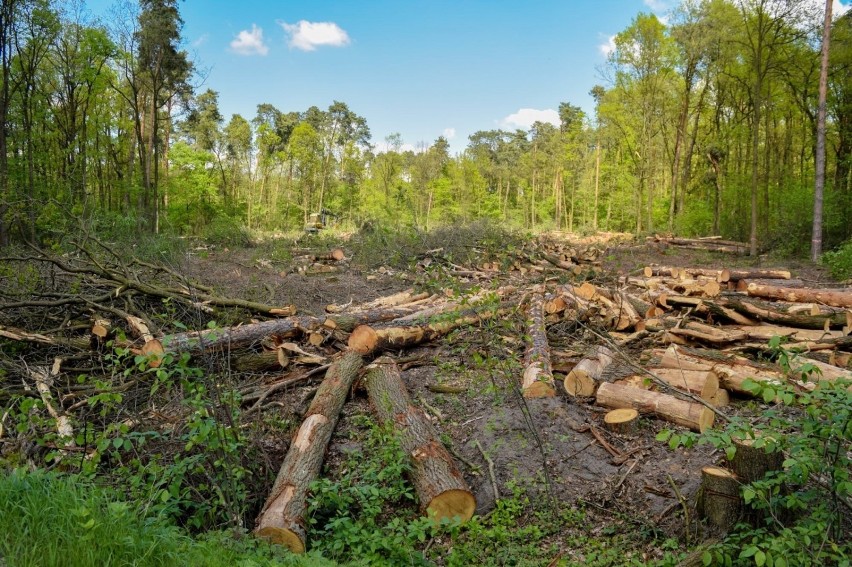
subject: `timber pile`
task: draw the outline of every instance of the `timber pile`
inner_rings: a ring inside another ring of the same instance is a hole
[[[821,382],[852,377],[847,368],[852,352],[852,288],[810,289],[794,282],[789,271],[712,269],[648,266],[640,276],[623,277],[616,285],[600,286],[573,276],[596,271],[603,248],[543,242],[504,260],[527,284],[476,292],[466,297],[408,290],[360,304],[329,304],[324,314],[299,314],[293,305],[271,305],[228,298],[158,266],[139,264],[132,270],[118,262],[95,261],[91,253],[61,258],[44,253],[13,260],[35,264],[52,277],[54,289],[42,289],[28,299],[3,296],[0,336],[46,354],[53,365],[41,362],[22,375],[56,421],[60,441],[72,438],[75,414],[100,389],[72,388],[66,361],[101,358],[110,341],[146,359],[150,368],[176,353],[196,357],[217,355],[235,370],[263,377],[239,390],[246,415],[266,409],[270,394],[315,376],[326,375],[291,443],[275,483],[257,521],[256,533],[301,552],[306,547],[305,511],[309,486],[319,473],[327,443],[366,356],[398,353],[413,346],[438,341],[454,330],[479,326],[498,318],[515,317],[525,350],[515,385],[525,398],[564,395],[569,403],[591,403],[611,410],[602,423],[617,434],[632,434],[640,420],[652,416],[699,432],[710,428],[732,396],[751,396],[745,380],[795,384],[809,390]],[[411,478],[425,515],[470,518],[476,503],[434,428],[409,397],[394,359],[382,358],[371,364],[364,383],[378,420],[393,424],[411,461]],[[821,373],[813,378],[787,374],[777,365],[752,361],[747,354],[766,350],[769,338],[782,335],[789,344],[820,355],[820,359],[808,359]],[[568,366],[554,363],[548,337],[567,324],[594,336]],[[239,308],[266,319],[220,328],[193,328],[188,324],[219,308]],[[485,279],[506,268],[506,264],[468,267],[451,264],[437,249],[421,257],[423,270],[436,262],[461,278]],[[180,329],[160,329],[150,315],[164,299],[182,308],[186,315]],[[13,316],[35,306],[62,312],[51,328],[28,326],[34,320]],[[709,468],[704,472],[710,491],[723,492],[730,476],[725,470]],[[333,251],[326,255],[306,255],[311,265],[344,262],[346,256]],[[714,521],[726,522],[736,511],[708,502]],[[642,355],[626,356],[622,349],[639,345]],[[70,442],[58,447],[61,454],[74,448]],[[62,292],[73,285],[87,294]],[[718,239],[711,246],[733,246]],[[532,287],[529,275],[540,276]]]
[[[749,251],[749,244],[744,242],[725,240],[718,236],[705,237],[693,239],[685,238],[680,238],[669,235],[656,235],[647,237],[647,242],[665,247],[673,246],[686,249],[701,250],[739,254],[747,254]]]

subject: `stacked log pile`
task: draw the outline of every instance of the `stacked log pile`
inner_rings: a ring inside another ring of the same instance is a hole
[[[640,276],[623,277],[616,285],[603,286],[577,280],[597,270],[602,249],[543,242],[496,267],[491,261],[473,268],[453,265],[434,250],[420,260],[424,269],[436,261],[460,277],[483,279],[500,270],[542,275],[535,286],[507,286],[459,297],[410,289],[360,305],[330,304],[323,315],[298,314],[294,306],[265,304],[221,297],[209,288],[175,279],[167,285],[153,285],[150,280],[104,264],[44,255],[36,259],[70,281],[80,280],[95,293],[84,301],[73,295],[46,294],[37,301],[6,302],[7,310],[32,305],[81,309],[86,321],[76,333],[34,331],[0,322],[0,337],[71,354],[98,356],[111,342],[147,359],[148,367],[156,367],[164,357],[181,354],[198,357],[216,352],[241,372],[275,373],[274,379],[240,391],[247,412],[258,411],[272,392],[315,375],[326,375],[289,447],[277,479],[258,520],[257,533],[300,552],[306,548],[304,516],[309,484],[319,472],[328,441],[365,357],[394,353],[442,338],[456,329],[482,326],[496,319],[516,316],[525,347],[516,386],[526,399],[562,395],[571,403],[592,403],[611,410],[604,422],[612,431],[631,432],[640,416],[652,416],[700,432],[712,426],[732,396],[751,396],[747,380],[774,383],[791,382],[800,388],[814,388],[818,382],[852,377],[847,368],[852,350],[852,288],[808,288],[785,270],[742,270],[648,266]],[[378,419],[394,426],[411,461],[411,475],[424,512],[429,516],[470,518],[476,505],[473,496],[422,410],[409,398],[393,359],[380,359],[370,366],[364,382]],[[163,332],[146,316],[141,298],[167,299],[195,314],[222,307],[237,307],[267,319],[227,327]],[[70,437],[71,409],[85,402],[86,390],[59,391],[63,358],[58,356],[50,372],[40,367],[30,380],[62,430],[59,438]],[[816,376],[790,375],[777,365],[752,361],[746,354],[766,350],[768,340],[780,335],[790,345],[822,356],[807,361],[820,370]],[[568,370],[552,361],[548,332],[567,321],[594,336]],[[311,266],[346,261],[342,250],[306,256]],[[720,491],[730,481],[726,470],[706,469],[707,482]],[[737,248],[739,243],[702,239],[700,245]],[[721,521],[734,513],[723,507],[712,512]],[[628,357],[625,347],[642,346]],[[664,239],[670,245],[682,245],[679,239]]]

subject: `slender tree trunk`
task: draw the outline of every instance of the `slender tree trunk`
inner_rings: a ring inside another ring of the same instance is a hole
[[[822,253],[822,230],[823,196],[825,177],[825,134],[827,83],[832,5],[832,0],[826,0],[822,48],[822,57],[819,84],[819,94],[817,128],[815,186],[813,224],[813,229],[811,243],[811,260],[816,261]]]
[[[596,145],[595,166],[595,177],[594,200],[593,218],[592,222],[594,231],[597,232],[598,228],[598,217],[599,195],[600,167],[600,139]]]

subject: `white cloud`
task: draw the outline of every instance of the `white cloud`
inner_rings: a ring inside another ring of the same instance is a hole
[[[448,140],[452,140],[456,135],[456,129],[451,127],[444,129],[442,134],[444,138]]]
[[[320,46],[341,47],[350,44],[350,39],[346,31],[333,22],[309,22],[304,19],[295,24],[289,24],[285,22],[278,22],[289,36],[288,46],[305,51],[313,51]]]
[[[606,40],[606,41],[598,46],[599,49],[602,54],[607,57],[616,50],[615,39],[616,35],[610,35]]]
[[[657,12],[664,12],[670,9],[672,2],[668,0],[644,0],[645,5],[649,7],[652,11]]]
[[[231,50],[241,55],[267,55],[269,50],[263,40],[263,30],[252,23],[252,30],[243,30],[238,33],[237,37],[230,42],[230,46]]]
[[[841,16],[847,12],[852,6],[850,3],[844,4],[839,1],[841,0],[833,0],[832,13],[832,17],[833,19]]]
[[[207,42],[209,38],[209,34],[205,33],[192,42],[191,45],[196,48],[201,46]]]
[[[529,128],[537,121],[550,123],[557,126],[561,123],[557,111],[552,109],[546,109],[542,110],[527,108],[521,108],[515,113],[511,114],[500,121],[500,125],[504,127],[513,127],[525,129]]]

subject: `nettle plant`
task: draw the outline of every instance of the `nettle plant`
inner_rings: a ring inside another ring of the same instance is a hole
[[[742,498],[755,520],[750,524],[739,524],[722,542],[704,553],[704,565],[750,565],[783,567],[787,565],[849,565],[852,548],[848,535],[852,518],[852,394],[852,380],[819,381],[819,369],[784,347],[779,337],[775,337],[768,343],[775,359],[795,382],[780,384],[748,380],[744,386],[766,405],[758,418],[733,417],[725,428],[709,430],[702,434],[662,431],[657,440],[668,442],[671,447],[710,444],[723,451],[730,461],[736,452],[735,439],[749,439],[755,448],[763,448],[769,453],[780,452],[784,455],[782,470],[768,472],[763,478],[742,486]]]

